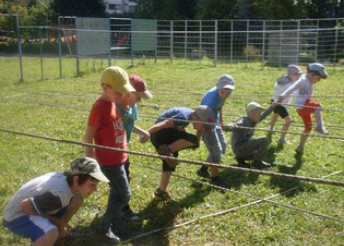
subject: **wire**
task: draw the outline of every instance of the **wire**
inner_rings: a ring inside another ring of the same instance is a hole
[[[0,128],[0,131],[8,133],[30,137],[48,140],[58,142],[77,145],[103,149],[116,151],[119,152],[124,152],[136,155],[162,159],[169,159],[190,164],[203,165],[214,167],[229,169],[235,171],[239,171],[257,174],[268,176],[277,177],[286,179],[303,181],[329,185],[340,186],[344,187],[344,182],[320,179],[302,176],[298,176],[294,175],[259,170],[232,166],[221,165],[208,162],[204,162],[177,158],[173,157],[157,155],[135,151],[123,150],[123,149],[105,146],[102,145],[92,144],[70,140],[59,139],[51,137],[34,134],[15,131],[16,130],[12,130]]]

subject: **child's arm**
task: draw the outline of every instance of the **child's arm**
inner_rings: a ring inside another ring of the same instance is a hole
[[[260,122],[263,120],[273,111],[274,105],[269,106],[264,112],[263,112],[259,121]]]
[[[154,125],[150,128],[147,131],[151,134],[161,130],[162,129],[166,128],[170,128],[174,126],[174,121],[171,119],[167,119],[165,120],[160,122]]]
[[[150,137],[150,133],[147,131],[139,127],[134,125],[134,127],[133,132],[139,135],[140,137],[140,142],[143,143],[147,142],[148,141]]]
[[[301,88],[302,88],[303,84],[303,81],[298,81],[296,82],[290,87],[279,96],[276,102],[276,103],[280,103],[287,97],[293,93]]]
[[[96,127],[88,126],[87,127],[85,137],[85,143],[88,143],[93,144],[93,140],[97,129]],[[85,156],[88,157],[92,157],[92,159],[94,154],[93,151],[93,147],[89,146],[85,146]]]
[[[224,131],[228,131],[232,132],[237,128],[237,124],[233,122],[226,125],[223,125],[222,128]]]
[[[222,107],[221,107],[219,111],[220,116],[219,118],[219,122],[222,126],[223,123],[223,120]]]

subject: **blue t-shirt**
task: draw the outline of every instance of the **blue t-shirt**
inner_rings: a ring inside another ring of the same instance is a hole
[[[184,128],[188,126],[190,122],[188,121],[190,117],[190,116],[193,112],[193,110],[189,108],[183,107],[176,107],[168,110],[161,114],[160,116],[155,123],[156,124],[167,119],[168,118],[170,118],[178,120],[186,120],[184,121],[174,121],[174,125],[173,128],[178,128],[176,129]]]
[[[218,90],[216,86],[215,86],[209,90],[204,96],[201,102],[201,105],[205,105],[209,107],[213,110],[214,116],[214,122],[217,123],[219,122],[219,112],[225,101],[219,95]]]
[[[136,103],[133,107],[130,107],[128,111],[123,108],[119,103],[116,103],[116,105],[119,110],[121,114],[122,119],[127,136],[127,142],[129,143],[131,135],[131,134],[133,131],[135,122],[138,118],[137,111],[137,107]]]

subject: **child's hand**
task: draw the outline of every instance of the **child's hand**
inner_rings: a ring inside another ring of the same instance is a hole
[[[150,138],[150,133],[146,131],[141,135],[140,136],[140,140],[139,138],[140,143],[146,143]]]

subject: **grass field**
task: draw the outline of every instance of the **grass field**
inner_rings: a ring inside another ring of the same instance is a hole
[[[229,191],[222,191],[196,182],[203,181],[196,174],[197,165],[181,163],[170,183],[169,191],[179,202],[165,203],[152,200],[152,193],[157,186],[160,177],[161,159],[131,155],[132,195],[131,206],[139,215],[142,220],[140,225],[123,224],[119,232],[125,241],[143,233],[149,234],[123,243],[125,245],[344,245],[344,191],[343,187],[288,180],[225,169],[221,169],[221,178],[231,184]],[[100,93],[99,81],[101,69],[90,72],[84,71],[82,77],[74,77],[74,61],[65,63],[65,79],[39,80],[38,59],[32,58],[31,67],[26,69],[26,82],[18,82],[17,58],[1,58],[0,101],[0,128],[68,140],[83,141],[89,110]],[[144,128],[150,127],[155,120],[149,116],[156,117],[166,109],[175,106],[196,107],[202,98],[202,94],[212,87],[221,74],[230,73],[235,79],[237,88],[224,106],[225,122],[233,121],[245,113],[245,105],[252,100],[268,107],[273,91],[274,80],[284,73],[284,68],[261,67],[257,64],[223,64],[216,66],[200,66],[198,62],[150,63],[129,67],[127,61],[117,63],[129,72],[144,77],[155,97],[149,101],[143,101],[139,107],[140,118],[136,124]],[[314,99],[324,105],[324,119],[331,135],[342,139],[309,137],[304,154],[301,158],[294,158],[294,150],[300,138],[296,135],[287,135],[288,146],[281,150],[276,149],[278,134],[273,135],[266,160],[278,164],[268,171],[318,178],[324,178],[344,182],[344,107],[344,68],[338,68],[334,71],[329,67],[330,77],[314,86]],[[1,212],[14,193],[23,183],[46,172],[67,170],[72,159],[84,155],[82,146],[17,135],[0,131],[0,185],[0,208]],[[85,234],[81,239],[59,243],[61,245],[108,245],[90,233],[106,206],[108,187],[101,183],[97,192],[91,196],[70,223],[74,230]],[[1,225],[0,230],[0,245],[28,245],[29,241],[13,235]],[[204,161],[208,155],[203,142],[197,151],[188,150],[180,152],[180,158],[185,159]],[[140,144],[137,135],[133,135],[130,150],[156,154],[151,143]],[[236,166],[229,144],[222,161],[225,166]],[[302,132],[302,123],[291,107],[294,123],[289,129],[293,132]],[[58,63],[53,59],[44,61],[48,68],[45,73],[58,74]],[[257,127],[268,129],[269,117]],[[264,136],[268,132],[256,130],[255,136]],[[230,211],[217,216],[206,216],[226,210]],[[230,143],[230,133],[226,133],[227,142]],[[162,229],[177,225],[181,225],[174,229]],[[258,201],[273,196],[270,201]],[[277,128],[282,125],[279,119]]]

